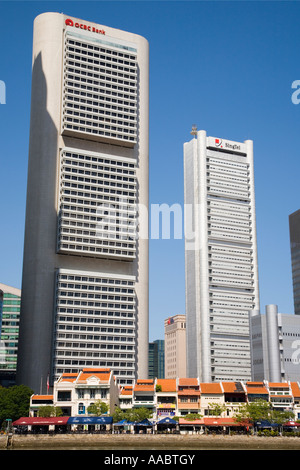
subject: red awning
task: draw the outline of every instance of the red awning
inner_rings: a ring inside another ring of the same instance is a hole
[[[31,425],[66,425],[68,421],[69,417],[67,416],[65,417],[50,417],[46,418],[40,417],[22,417],[15,421],[13,423],[14,426],[18,426],[22,425],[26,426]]]
[[[196,420],[185,420],[184,418],[180,418],[179,420],[179,424],[188,425],[203,425],[209,427],[228,426],[226,427],[239,426],[248,426],[251,424],[247,423],[240,423],[234,420],[234,418],[222,418],[218,417],[216,418],[204,418]]]

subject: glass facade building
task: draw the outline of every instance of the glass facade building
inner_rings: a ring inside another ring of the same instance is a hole
[[[0,299],[0,382],[4,384],[10,383],[14,383],[15,379],[17,364],[18,345],[19,333],[20,310],[21,298],[21,291],[18,289],[4,284],[0,284],[0,292],[2,292],[2,302]]]

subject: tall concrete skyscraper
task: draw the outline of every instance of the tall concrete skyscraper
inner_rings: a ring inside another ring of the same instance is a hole
[[[253,161],[253,143],[249,140],[242,143],[207,136],[205,131],[194,131],[194,139],[184,144],[184,182],[185,228],[186,300],[187,345],[187,377],[199,377],[201,381],[251,380],[251,369],[249,323],[249,310],[259,310],[259,294]]]
[[[290,244],[291,253],[292,271],[293,288],[294,304],[294,308],[295,314],[300,315],[300,210],[297,211],[289,215]]]
[[[131,384],[137,377],[148,377],[148,241],[146,220],[138,221],[137,207],[148,207],[148,179],[149,49],[147,40],[138,35],[57,13],[43,13],[34,20],[30,140],[21,311],[17,381],[31,387],[36,391],[44,391],[49,377],[50,384],[64,372],[77,372],[84,367],[110,367],[122,384]],[[143,233],[143,237],[136,235],[138,222],[138,231]]]

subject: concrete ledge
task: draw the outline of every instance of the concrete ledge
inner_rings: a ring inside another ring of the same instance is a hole
[[[223,450],[227,449],[238,450],[272,449],[283,450],[300,450],[300,437],[275,437],[255,436],[189,435],[119,435],[115,434],[111,435],[97,434],[60,434],[54,435],[41,434],[37,435],[14,435],[10,449],[22,450],[74,450],[78,449],[111,450],[151,450],[197,450],[206,449],[210,450],[215,449]],[[0,450],[6,449],[7,439],[6,434],[0,437]]]

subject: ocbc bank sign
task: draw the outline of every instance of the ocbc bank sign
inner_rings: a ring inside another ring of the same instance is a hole
[[[86,25],[86,24],[75,22],[71,19],[67,19],[66,18],[65,23],[67,26],[71,26],[80,29],[105,35],[105,31],[91,26]]]

